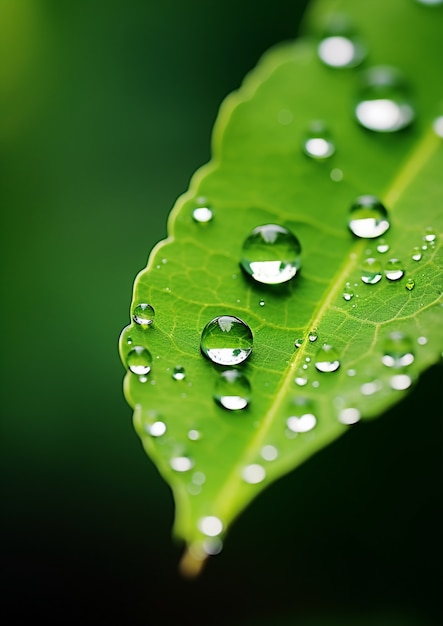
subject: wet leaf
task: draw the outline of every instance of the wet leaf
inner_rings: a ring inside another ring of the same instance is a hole
[[[240,89],[223,102],[213,133],[213,160],[194,175],[188,192],[178,199],[168,221],[169,238],[152,250],[147,267],[135,279],[130,321],[120,337],[120,355],[127,369],[123,387],[128,402],[134,409],[134,425],[147,453],[172,488],[176,504],[174,535],[188,544],[182,567],[186,574],[196,573],[207,555],[219,552],[231,523],[262,490],[361,421],[374,418],[405,396],[425,369],[440,360],[443,347],[441,328],[443,279],[441,244],[443,233],[443,143],[433,123],[441,115],[442,89],[441,75],[443,8],[406,0],[363,2],[325,0],[312,4],[306,16],[302,37],[272,48],[246,78]],[[234,336],[224,333],[219,346],[210,321],[222,315],[225,330],[232,327],[230,316],[241,319],[253,332],[252,352],[247,328],[234,322]],[[318,48],[326,33],[335,38],[336,60],[319,59]],[[346,58],[346,38],[360,42],[356,60],[338,67],[340,58]],[[266,230],[261,240],[255,229],[269,223],[282,228]],[[214,348],[231,351],[211,360]],[[360,221],[357,230],[349,224],[352,217]],[[200,350],[203,329],[208,344]],[[267,261],[257,270],[253,263]]]

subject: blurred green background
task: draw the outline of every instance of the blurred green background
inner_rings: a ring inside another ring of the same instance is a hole
[[[117,351],[118,334],[128,322],[133,279],[146,264],[150,248],[166,235],[166,216],[196,170],[210,159],[211,130],[220,104],[272,44],[295,37],[306,1],[259,3],[250,1],[152,0],[0,0],[0,184],[2,227],[3,330],[2,505],[3,623],[92,624],[178,624],[184,621],[199,625],[422,626],[441,624],[441,471],[441,368],[429,371],[408,398],[377,422],[361,425],[260,496],[233,526],[222,553],[210,561],[202,577],[194,582],[181,579],[176,570],[183,549],[170,538],[174,511],[171,493],[144,452],[132,428],[131,411],[122,394],[123,369]]]

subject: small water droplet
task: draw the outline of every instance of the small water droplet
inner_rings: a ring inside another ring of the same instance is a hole
[[[348,16],[341,14],[336,14],[330,21],[320,42],[317,49],[318,56],[323,63],[329,67],[336,68],[349,68],[354,67],[360,64],[366,56],[367,52],[365,47],[360,39],[352,29]]]
[[[423,240],[429,243],[435,243],[437,237],[435,231],[432,227],[427,227],[423,236]]]
[[[303,150],[305,154],[315,160],[323,160],[328,158],[334,154],[335,150],[335,146],[331,139],[329,130],[325,124],[325,123],[319,120],[315,120],[310,124],[303,143]]]
[[[214,398],[217,403],[224,408],[230,410],[240,410],[245,409],[248,405],[250,397],[250,383],[244,374],[237,370],[233,369],[223,371],[220,375],[215,386]]]
[[[145,348],[141,346],[135,346],[127,355],[126,360],[129,370],[135,374],[142,376],[147,374],[151,371],[152,358],[151,353]]]
[[[388,230],[390,225],[386,208],[376,196],[368,194],[357,197],[350,209],[348,225],[354,235],[361,238],[376,238],[383,234]]]
[[[340,422],[346,425],[351,425],[356,423],[360,420],[361,416],[360,411],[356,408],[352,407],[348,407],[341,410],[338,416]]]
[[[139,382],[144,383],[146,383],[148,379],[146,376],[142,375],[143,376],[139,376]]]
[[[358,102],[355,109],[355,115],[358,121],[363,127],[376,132],[385,133],[398,131],[410,125],[415,118],[415,111],[410,97],[408,85],[400,71],[396,68],[385,66],[379,66],[370,68],[362,74],[360,92],[358,96]]]
[[[215,537],[221,534],[223,530],[223,523],[218,517],[214,516],[206,516],[199,519],[198,523],[198,527],[201,532],[206,535],[210,537]]]
[[[347,285],[346,285],[343,290],[343,298],[345,301],[349,301],[353,298],[354,294],[354,293],[351,287]]]
[[[343,172],[341,169],[337,168],[333,168],[330,173],[330,177],[332,181],[336,182],[340,182],[343,178]]]
[[[308,383],[308,378],[303,367],[302,367],[297,370],[297,371],[295,375],[294,382],[299,386],[304,386]]]
[[[381,382],[378,380],[372,380],[361,385],[360,390],[363,395],[368,396],[374,395],[377,392],[382,388]]]
[[[351,377],[355,376],[356,374],[356,370],[352,368],[351,368],[347,370],[347,375]]]
[[[150,435],[154,437],[159,437],[163,436],[166,432],[167,428],[165,423],[159,420],[158,420],[147,426],[147,429]]]
[[[155,317],[155,313],[154,309],[151,304],[144,303],[140,303],[134,308],[133,315],[133,319],[140,327],[145,328],[149,327],[153,322]]]
[[[417,343],[420,345],[426,345],[428,341],[427,337],[423,336],[421,336],[417,338]]]
[[[361,266],[361,280],[366,284],[372,285],[377,283],[381,280],[382,276],[382,267],[380,262],[376,258],[369,257],[364,260]]]
[[[244,467],[242,473],[242,477],[244,481],[250,484],[257,484],[261,482],[265,479],[266,475],[266,471],[265,471],[264,467],[259,464],[251,464]]]
[[[415,285],[415,281],[412,279],[408,279],[408,280],[405,285],[405,286],[408,291],[412,291],[414,289]]]
[[[315,362],[315,366],[318,371],[326,373],[334,372],[340,367],[340,363],[337,352],[335,350],[330,344],[324,343],[322,347],[318,351],[316,355]]]
[[[210,222],[213,218],[213,211],[207,202],[206,198],[200,196],[197,200],[197,207],[193,211],[192,215],[194,220],[199,223],[206,223]]]
[[[290,416],[286,421],[287,426],[289,430],[295,433],[303,433],[308,432],[313,429],[316,425],[317,421],[315,416],[311,413],[306,413],[299,416]]]
[[[184,456],[178,456],[170,459],[170,465],[172,469],[178,472],[185,472],[190,470],[194,466],[194,462],[188,457]]]
[[[385,338],[383,346],[383,355],[381,359],[382,363],[388,367],[399,368],[410,365],[414,361],[414,357],[412,347],[412,342],[410,338],[399,331],[393,331]]]
[[[310,332],[308,336],[309,341],[312,343],[318,340],[318,335],[316,331],[314,330]]]
[[[396,374],[390,378],[389,382],[392,389],[397,390],[405,390],[409,388],[412,384],[412,380],[410,376],[406,374]]]
[[[443,138],[443,116],[439,116],[434,120],[433,125],[433,129],[436,134],[441,138]]]
[[[412,258],[414,261],[418,261],[421,260],[422,256],[422,254],[421,250],[419,246],[415,246],[413,249]]]
[[[199,440],[201,438],[201,434],[198,430],[194,429],[190,429],[192,430],[189,430],[187,435],[190,440],[195,441]]]
[[[182,366],[179,365],[175,366],[173,370],[172,377],[175,380],[181,380],[185,379],[186,375],[185,368]]]
[[[297,348],[297,349],[301,347],[303,343],[303,339],[301,338],[297,338],[294,343],[295,348]]]
[[[242,319],[229,315],[223,315],[215,318],[208,323],[203,330],[201,337],[201,349],[202,353],[215,363],[223,365],[235,365],[241,363],[251,354],[253,345],[253,336],[250,328]]]
[[[260,300],[259,303],[259,304],[262,308],[265,304],[265,301],[264,300]]]
[[[263,459],[267,461],[272,461],[278,458],[278,451],[276,447],[272,445],[268,444],[268,445],[263,446],[260,453]]]
[[[274,223],[255,227],[244,241],[242,249],[241,265],[248,275],[258,282],[266,284],[282,284],[295,276],[301,265],[301,248],[299,240],[287,229]]]
[[[397,281],[404,276],[404,272],[403,265],[400,260],[396,259],[397,258],[393,258],[386,262],[385,269],[384,268],[386,278],[391,281]]]
[[[380,239],[377,246],[377,250],[378,252],[383,254],[387,252],[389,250],[389,246],[384,239]]]

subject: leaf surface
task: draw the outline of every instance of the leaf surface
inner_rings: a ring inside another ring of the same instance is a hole
[[[345,423],[374,418],[405,396],[425,369],[440,360],[443,347],[441,327],[443,280],[441,245],[443,233],[443,141],[433,127],[443,101],[441,74],[443,7],[423,5],[413,0],[358,2],[324,0],[311,4],[300,39],[283,43],[266,53],[238,91],[224,100],[213,132],[212,161],[194,174],[188,192],[178,199],[168,222],[168,238],[153,249],[146,268],[136,277],[131,308],[131,321],[121,334],[119,348],[124,365],[135,346],[147,347],[152,356],[152,368],[146,376],[127,371],[124,381],[125,397],[134,410],[134,425],[146,451],[174,492],[176,507],[174,534],[189,545],[182,567],[187,574],[198,570],[206,555],[219,552],[230,524],[263,489],[354,426]],[[214,388],[224,368],[211,362],[200,350],[201,333],[207,323],[220,314],[240,317],[251,328],[254,338],[252,355],[237,367],[251,383],[251,397],[246,409],[229,411],[214,402]],[[407,128],[394,132],[375,132],[362,127],[353,115],[363,70],[378,65],[397,67],[407,77],[416,118]],[[243,242],[252,229],[263,224],[279,224],[291,230],[301,242],[301,268],[294,278],[280,285],[258,284],[239,267]],[[318,60],[317,45],[332,16],[346,14],[369,53],[357,68],[331,68]],[[349,209],[357,196],[373,193],[388,209],[390,228],[383,236],[386,251],[380,251],[380,239],[356,238],[348,228]],[[309,158],[301,148],[311,121],[322,120],[328,125],[336,150],[328,159]],[[325,373],[315,367],[318,351],[325,343],[335,348],[339,368]],[[383,275],[375,285],[362,282],[361,264],[368,256],[381,262]],[[134,308],[143,302],[155,308],[154,322],[146,327],[133,321]],[[316,425],[305,432],[293,432],[287,418],[314,415]],[[399,259],[405,276],[392,282],[383,274],[391,258]],[[212,207],[213,218],[205,223],[196,222],[192,212],[199,205]],[[386,351],[398,357],[394,368],[381,360]],[[176,366],[184,367],[185,378],[172,377]],[[402,341],[386,344],[391,333]],[[353,296],[342,297],[346,286]]]

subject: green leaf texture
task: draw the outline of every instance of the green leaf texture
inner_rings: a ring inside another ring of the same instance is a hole
[[[266,487],[354,426],[341,422],[372,419],[403,398],[417,382],[421,372],[440,360],[443,347],[442,329],[443,142],[435,128],[435,119],[442,115],[443,85],[441,78],[443,6],[426,6],[415,0],[328,1],[313,3],[306,15],[301,38],[280,44],[265,54],[238,91],[224,100],[213,132],[212,160],[193,175],[188,192],[178,199],[168,221],[168,238],[153,249],[146,268],[135,279],[129,325],[122,331],[119,347],[123,364],[134,346],[146,347],[152,355],[152,368],[146,376],[126,371],[124,393],[134,412],[134,425],[146,451],[172,489],[176,505],[174,536],[188,545],[181,567],[186,574],[197,573],[207,555],[218,552],[234,519]],[[205,324],[218,315],[233,315],[247,322],[254,335],[252,355],[237,367],[251,382],[250,404],[242,410],[225,410],[214,401],[214,387],[224,368],[211,362],[200,351],[200,337]],[[353,115],[363,70],[379,65],[397,67],[407,79],[416,116],[412,124],[397,132],[376,132],[362,127]],[[280,285],[263,285],[245,274],[239,266],[243,241],[254,227],[271,223],[289,228],[302,243],[301,269],[294,278]],[[324,30],[336,14],[345,14],[368,52],[358,67],[336,68],[325,65],[318,57],[317,46]],[[387,207],[391,228],[382,236],[388,251],[379,251],[380,239],[357,239],[348,228],[349,209],[357,196],[373,193]],[[302,150],[304,136],[312,120],[322,120],[328,125],[336,153],[323,160],[309,158]],[[384,276],[376,285],[363,283],[361,265],[367,255],[379,260],[383,269],[391,258],[399,259],[405,272],[402,278],[392,282]],[[389,333],[402,333],[410,358],[393,368],[382,362]],[[341,365],[333,372],[320,372],[315,368],[316,353],[326,343],[334,347]],[[144,328],[133,321],[134,308],[141,303],[150,303],[156,312],[153,323]],[[286,425],[289,416],[314,415],[316,425],[305,432],[294,432]],[[200,197],[213,208],[213,220],[201,224],[192,218]],[[175,366],[184,367],[185,377],[178,381],[172,376]],[[346,301],[343,295],[347,282],[354,296]],[[297,349],[293,342],[303,340]]]

